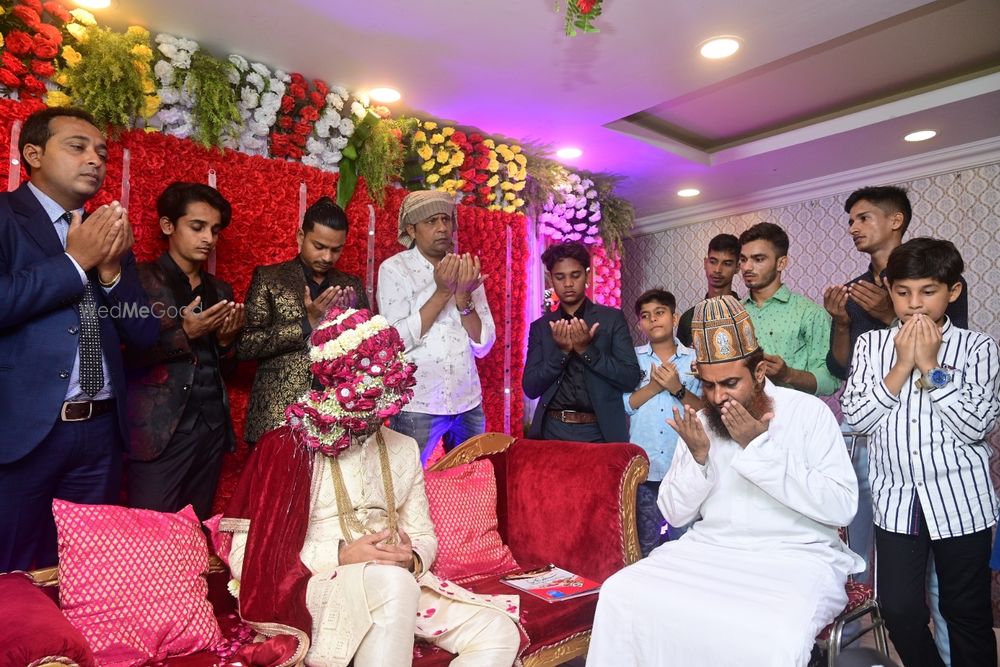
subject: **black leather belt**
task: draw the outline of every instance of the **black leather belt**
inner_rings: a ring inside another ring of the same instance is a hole
[[[547,410],[548,417],[555,419],[563,423],[578,424],[588,424],[597,423],[597,418],[595,414],[570,410]]]
[[[116,402],[114,398],[92,401],[68,401],[63,403],[60,413],[60,420],[66,422],[84,421],[104,415],[114,411]]]

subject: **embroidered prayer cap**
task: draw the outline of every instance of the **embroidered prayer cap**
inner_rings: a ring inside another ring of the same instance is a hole
[[[447,215],[454,220],[455,216],[455,203],[453,197],[444,192],[437,190],[413,191],[405,197],[399,210],[398,229],[398,242],[409,250],[415,240],[409,234],[406,229],[408,225],[414,225],[442,213]]]
[[[692,338],[698,364],[719,363],[742,359],[754,352],[760,347],[749,315],[740,301],[731,295],[726,295],[703,300],[695,306],[691,326]]]
[[[309,391],[285,410],[286,421],[306,448],[334,456],[351,445],[351,437],[368,433],[387,419],[399,413],[412,398],[416,366],[407,361],[404,352],[405,346],[397,330],[382,316],[363,309],[330,310],[311,335],[309,354],[312,374],[322,388]]]

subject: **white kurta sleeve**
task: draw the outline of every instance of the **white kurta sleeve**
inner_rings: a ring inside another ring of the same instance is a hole
[[[699,518],[701,507],[714,486],[718,475],[710,452],[705,465],[701,465],[695,460],[683,439],[678,438],[673,458],[667,474],[659,489],[657,505],[667,522],[673,526],[683,526]]]
[[[797,406],[799,414],[793,423],[778,436],[769,431],[754,439],[733,460],[733,469],[783,505],[817,522],[836,527],[848,525],[856,513],[858,500],[858,482],[844,443],[842,433],[832,413],[824,405],[802,416],[803,406]]]

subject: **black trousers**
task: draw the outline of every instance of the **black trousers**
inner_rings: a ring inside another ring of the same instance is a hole
[[[905,667],[943,667],[943,662],[936,648],[928,626],[929,612],[926,600],[926,574],[928,554],[933,552],[940,588],[940,609],[947,623],[950,641],[952,667],[994,667],[997,663],[997,646],[992,624],[990,556],[992,545],[990,529],[958,537],[930,540],[925,520],[921,519],[918,535],[911,535],[889,532],[875,526],[876,555],[876,579],[879,602],[886,621],[891,639]]]
[[[176,512],[191,503],[199,519],[206,520],[210,515],[226,447],[227,424],[212,429],[200,415],[189,433],[175,432],[164,451],[158,458],[148,461],[129,460],[127,468],[128,503],[130,507],[154,510],[164,512]]]
[[[57,565],[57,537],[52,508],[54,498],[81,504],[113,504],[118,502],[122,467],[122,450],[116,413],[112,412],[86,421],[72,422],[56,421],[50,433],[28,455],[17,461],[0,465],[0,572]]]

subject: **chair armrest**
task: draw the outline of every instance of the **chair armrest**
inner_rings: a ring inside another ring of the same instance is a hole
[[[640,557],[636,526],[636,490],[648,473],[648,460],[642,448],[626,443],[588,443],[518,440],[507,449],[507,540],[515,558],[522,564],[551,563],[593,579],[601,581]]]

